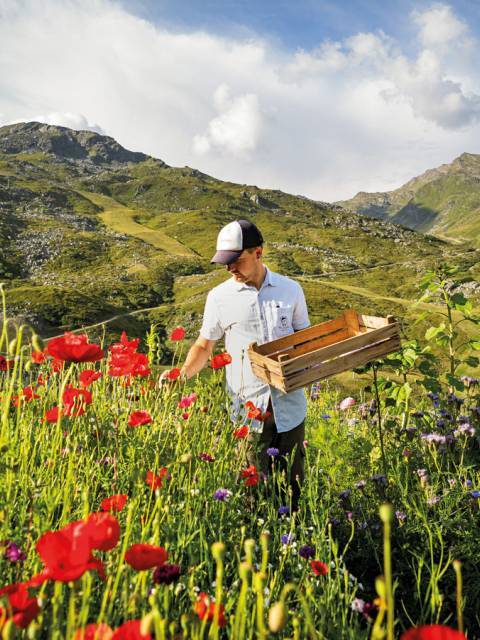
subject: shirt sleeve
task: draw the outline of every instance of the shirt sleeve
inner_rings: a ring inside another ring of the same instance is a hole
[[[299,289],[298,294],[293,313],[292,324],[294,330],[297,331],[306,328],[310,326],[310,322],[305,297],[303,290],[299,284]]]
[[[211,291],[207,296],[203,317],[203,322],[200,331],[201,336],[209,340],[218,340],[224,336],[224,330],[220,322],[218,315],[218,309]]]

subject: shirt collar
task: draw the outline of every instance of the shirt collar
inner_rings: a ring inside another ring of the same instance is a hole
[[[266,274],[260,290],[264,287],[269,286],[277,286],[277,274],[273,272],[264,264],[266,270]],[[232,281],[234,284],[237,291],[241,291],[242,289],[246,289],[253,288],[252,285],[248,285],[245,283],[239,283],[237,284],[232,275]]]

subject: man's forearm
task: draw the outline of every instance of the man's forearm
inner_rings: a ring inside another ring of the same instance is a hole
[[[196,344],[194,344],[189,351],[181,371],[182,375],[184,375],[188,378],[191,378],[201,371],[207,364],[210,358],[211,354],[209,350]]]

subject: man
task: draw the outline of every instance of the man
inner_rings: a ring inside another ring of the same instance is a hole
[[[292,510],[296,510],[304,473],[304,445],[306,406],[305,391],[301,389],[286,394],[269,385],[252,373],[247,351],[249,344],[255,342],[262,344],[308,327],[310,323],[303,290],[297,282],[269,270],[263,263],[263,238],[258,228],[248,220],[237,220],[224,226],[218,234],[216,252],[210,263],[223,264],[233,276],[210,291],[207,297],[200,335],[189,351],[181,371],[184,377],[191,378],[207,365],[217,341],[225,336],[225,349],[232,357],[232,362],[226,369],[227,390],[232,400],[232,417],[244,416],[246,402],[251,401],[262,413],[271,412],[264,421],[252,421],[251,438],[257,457],[249,456],[249,462],[257,464],[264,473],[268,473],[272,459],[266,451],[271,448],[278,449],[278,462],[286,468],[285,459],[294,451],[289,481],[292,488]]]

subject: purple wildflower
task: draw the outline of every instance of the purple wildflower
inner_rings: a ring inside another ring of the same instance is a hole
[[[9,561],[13,563],[23,561],[26,559],[26,555],[20,548],[17,544],[11,541],[7,541],[5,550],[4,555]]]
[[[213,457],[209,454],[205,452],[199,454],[199,459],[205,462],[214,462],[214,457]]]
[[[366,481],[364,480],[360,480],[354,484],[357,489],[363,490],[366,485]]]
[[[315,547],[307,545],[303,545],[299,550],[299,555],[303,558],[307,560],[314,557],[315,555]]]
[[[339,496],[342,501],[346,501],[349,497],[351,493],[351,491],[349,490],[343,490],[339,495]]]
[[[427,498],[427,504],[430,506],[432,506],[436,504],[440,501],[440,497],[438,496],[430,496],[432,497]]]
[[[286,533],[288,534],[283,534],[281,537],[281,541],[283,545],[287,545],[291,544],[294,540],[294,535],[291,533]]]
[[[286,505],[285,505],[278,507],[278,515],[282,516],[283,515],[289,515],[290,513],[290,507]]]
[[[471,496],[475,499],[480,499],[480,491],[478,490],[474,490],[470,492]]]
[[[273,457],[277,457],[279,454],[280,453],[278,448],[273,447],[269,447],[266,452],[268,456]]]
[[[468,422],[459,425],[457,429],[452,433],[457,437],[461,435],[469,436],[473,437],[475,434],[475,428],[471,426]]]
[[[221,489],[216,490],[214,494],[213,493],[213,498],[218,501],[226,501],[231,496],[231,492],[228,490],[224,488],[219,488]]]
[[[397,510],[396,512],[395,510],[395,515],[398,521],[403,524],[405,521],[407,517],[405,513]]]

